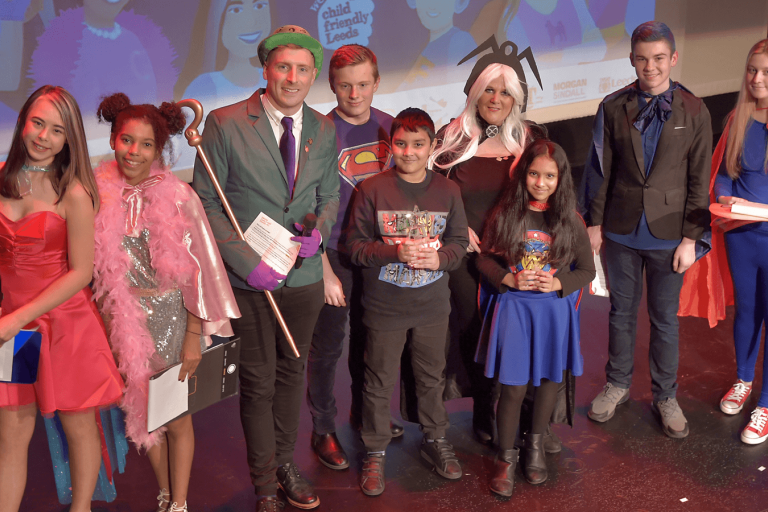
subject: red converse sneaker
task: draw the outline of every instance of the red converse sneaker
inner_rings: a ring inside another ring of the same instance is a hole
[[[763,407],[758,407],[752,412],[750,422],[742,432],[741,439],[745,444],[759,444],[765,441],[768,437],[768,409]]]
[[[750,395],[752,390],[752,386],[739,379],[722,398],[720,404],[721,411],[729,415],[734,415],[741,411],[747,399]]]

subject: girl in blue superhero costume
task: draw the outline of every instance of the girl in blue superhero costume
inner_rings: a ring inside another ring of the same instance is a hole
[[[491,491],[504,496],[513,494],[513,477],[519,450],[513,447],[520,418],[520,410],[529,381],[536,387],[531,431],[523,433],[524,447],[524,474],[531,484],[540,484],[548,478],[542,441],[555,405],[559,385],[567,369],[577,376],[583,372],[583,361],[580,350],[578,304],[582,288],[594,278],[595,268],[585,226],[575,210],[576,202],[570,168],[563,148],[547,140],[541,139],[531,144],[522,154],[509,186],[491,213],[483,238],[483,251],[478,257],[477,266],[484,278],[480,289],[480,306],[484,319],[476,360],[485,364],[485,375],[501,382],[501,393],[497,410],[499,450],[490,484]]]
[[[714,184],[714,196],[718,203],[731,204],[746,201],[768,203],[768,176],[766,172],[768,151],[768,42],[767,38],[755,44],[749,52],[745,74],[737,105],[730,115],[728,125],[723,135],[726,146]],[[760,347],[762,327],[768,317],[768,263],[764,256],[768,248],[768,222],[755,222],[729,231],[724,235],[736,300],[736,315],[734,321],[734,338],[737,366],[737,381],[720,401],[720,408],[725,414],[734,415],[741,411],[752,390],[755,368]],[[768,396],[763,392],[748,424],[741,434],[741,440],[748,444],[760,444],[768,438]],[[763,391],[768,384],[768,357],[764,360]]]

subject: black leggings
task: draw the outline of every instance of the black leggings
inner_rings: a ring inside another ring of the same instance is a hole
[[[516,434],[519,426],[521,406],[526,395],[527,385],[512,386],[508,385],[502,385],[497,408],[497,424],[500,450],[509,450],[514,448]],[[560,384],[543,378],[540,384],[536,389],[533,410],[531,433],[536,434],[542,434],[546,433],[557,399],[558,391]]]

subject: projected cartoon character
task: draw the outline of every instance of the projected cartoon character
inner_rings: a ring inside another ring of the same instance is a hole
[[[430,41],[410,70],[400,88],[402,90],[426,85],[441,84],[464,81],[464,72],[455,69],[455,62],[475,46],[475,41],[469,33],[454,26],[453,21],[454,15],[463,12],[469,4],[469,0],[407,0],[408,5],[411,9],[415,9],[421,23],[429,31]]]
[[[123,10],[130,0],[83,0],[82,7],[62,11],[50,24],[48,28],[38,39],[38,45],[32,56],[29,74],[34,83],[33,89],[52,83],[66,87],[78,100],[84,119],[93,118],[102,95],[119,90],[124,92],[138,103],[156,103],[171,96],[178,73],[173,64],[175,52],[159,27],[147,17]]]
[[[259,43],[271,33],[271,11],[269,0],[202,0],[199,5],[192,32],[196,34],[203,34],[201,51],[191,51],[175,88],[175,99],[192,98],[200,101],[206,114],[214,109],[246,99],[258,89],[266,86],[261,65],[257,56]],[[182,141],[176,149],[179,155],[174,170],[193,168],[196,151]],[[203,132],[204,123],[198,129]]]
[[[258,45],[271,31],[271,15],[269,0],[245,0],[234,2],[227,0],[202,0],[199,5],[193,33],[204,34],[202,42],[202,52],[190,52],[176,88],[176,98],[195,98],[202,102],[207,111],[247,98],[257,89],[266,85],[258,58]]]
[[[606,55],[606,44],[590,13],[586,0],[507,0],[498,27],[497,37],[516,41],[521,47],[531,46],[540,58],[542,68],[554,67],[599,61]]]

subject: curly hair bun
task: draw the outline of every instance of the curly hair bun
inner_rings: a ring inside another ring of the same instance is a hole
[[[97,110],[97,117],[100,121],[104,121],[111,124],[115,122],[120,112],[132,105],[128,97],[123,93],[116,93],[109,96],[103,97],[103,98]]]
[[[158,110],[162,116],[167,120],[170,135],[176,135],[181,133],[184,131],[186,124],[186,119],[180,107],[174,102],[163,102]]]

